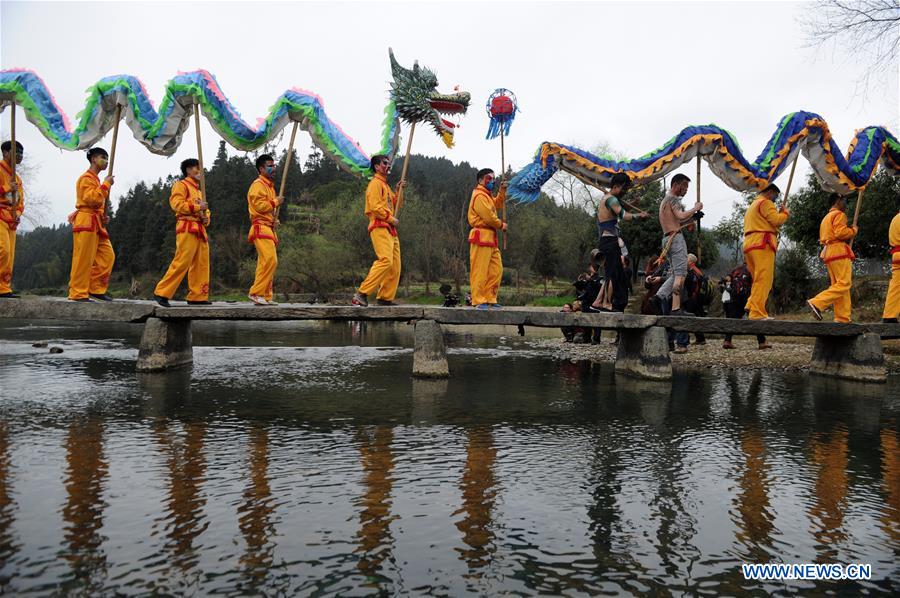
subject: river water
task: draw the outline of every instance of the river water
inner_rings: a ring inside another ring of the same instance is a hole
[[[19,594],[417,594],[744,594],[892,594],[900,590],[900,390],[897,378],[879,386],[840,383],[797,373],[709,370],[677,372],[671,385],[617,377],[611,364],[562,363],[544,355],[510,329],[483,334],[448,332],[450,381],[412,381],[412,327],[398,323],[194,323],[194,366],[164,374],[140,375],[134,372],[141,326],[0,321],[0,592]],[[871,563],[870,581],[746,581],[740,570],[741,562]],[[64,353],[32,347],[34,341],[48,341]]]

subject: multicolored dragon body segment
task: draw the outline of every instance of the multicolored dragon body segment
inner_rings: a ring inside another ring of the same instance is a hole
[[[360,176],[370,176],[369,155],[326,114],[321,98],[316,94],[296,88],[286,91],[275,101],[267,116],[252,126],[245,121],[224,93],[213,75],[204,70],[180,73],[168,82],[158,110],[154,106],[141,81],[130,74],[105,77],[88,89],[88,98],[73,127],[44,82],[36,73],[25,69],[0,70],[0,112],[12,101],[23,108],[27,119],[37,127],[46,138],[61,149],[78,150],[92,147],[113,127],[117,104],[122,106],[122,113],[135,138],[153,153],[170,156],[178,149],[196,105],[221,137],[234,147],[243,151],[255,150],[270,141],[293,120],[309,133],[314,144],[343,169]],[[465,114],[470,100],[467,93],[444,95],[437,93],[437,79],[431,71],[415,65],[412,70],[402,68],[390,53],[394,81],[391,87],[390,100],[385,108],[378,153],[394,156],[399,146],[400,120],[429,120],[446,144],[452,145],[454,126],[440,118],[439,114]]]
[[[800,111],[783,116],[775,132],[756,161],[751,162],[744,157],[734,136],[716,125],[688,126],[661,147],[636,159],[620,161],[595,155],[580,149],[556,143],[543,142],[537,152],[534,161],[517,173],[510,183],[509,193],[513,199],[523,202],[535,201],[539,196],[541,187],[559,170],[568,172],[588,184],[599,187],[608,187],[613,174],[625,172],[635,185],[662,178],[699,154],[708,164],[713,173],[730,187],[738,191],[760,189],[777,178],[791,163],[800,151],[807,159],[824,189],[844,194],[864,188],[874,173],[879,161],[894,176],[900,175],[900,143],[885,127],[871,126],[857,131],[845,157],[834,141],[827,124],[821,116],[810,112]]]

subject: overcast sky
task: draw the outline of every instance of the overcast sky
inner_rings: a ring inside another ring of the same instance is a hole
[[[72,121],[85,104],[85,89],[103,76],[125,73],[140,77],[158,107],[166,81],[179,72],[202,68],[211,71],[246,121],[255,122],[284,90],[297,85],[321,95],[329,115],[370,154],[377,146],[390,76],[388,45],[401,63],[410,67],[414,59],[436,71],[443,92],[458,86],[472,94],[473,104],[456,135],[456,147],[448,150],[429,129],[415,136],[413,152],[499,169],[499,140],[484,140],[488,122],[483,105],[494,88],[507,87],[517,94],[521,110],[506,144],[507,160],[517,169],[530,160],[541,141],[554,141],[589,148],[603,142],[633,158],[659,146],[686,125],[715,123],[733,132],[750,160],[755,159],[784,114],[801,109],[824,115],[839,146],[845,151],[856,128],[880,123],[898,134],[897,68],[863,95],[856,84],[863,66],[836,48],[808,49],[798,20],[816,3],[637,3],[559,2],[505,3],[338,3],[26,3],[0,2],[0,62],[3,68],[26,67],[40,74]],[[74,206],[74,182],[87,165],[83,152],[58,151],[20,115],[16,137],[26,146],[26,160],[41,169],[26,191],[49,198],[51,208],[43,224],[61,223]],[[139,180],[152,181],[178,171],[180,160],[197,155],[191,128],[171,159],[148,153],[124,127],[120,132],[113,201]],[[715,179],[703,163],[702,192],[710,224],[727,215],[737,194]],[[211,162],[219,139],[203,120],[204,155]],[[309,136],[301,132],[296,148],[302,159],[310,150]],[[9,139],[9,110],[3,111],[0,138]],[[806,178],[807,164],[801,158],[795,188]],[[693,177],[693,164],[683,170]]]

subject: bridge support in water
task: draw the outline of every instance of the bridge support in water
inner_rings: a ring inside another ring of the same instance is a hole
[[[671,380],[673,371],[668,349],[667,329],[657,326],[653,326],[645,329],[619,329],[619,337],[618,350],[615,365],[615,372],[650,380]]]
[[[827,336],[817,337],[809,369],[810,373],[826,376],[857,381],[883,383],[887,381],[887,376],[881,340],[879,335],[871,333],[864,333],[859,335],[847,337]]]
[[[162,371],[181,366],[191,364],[193,360],[191,320],[169,320],[151,317],[145,323],[138,354],[137,371],[142,372]]]
[[[413,376],[419,378],[449,378],[449,369],[441,325],[432,320],[417,320],[415,324],[413,366]]]

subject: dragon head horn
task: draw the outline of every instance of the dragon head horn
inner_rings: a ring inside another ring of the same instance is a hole
[[[392,74],[395,81],[404,77],[408,78],[413,74],[420,70],[417,59],[414,63],[412,71],[400,65],[396,59],[394,54],[392,48],[389,48],[389,55],[391,66]]]

